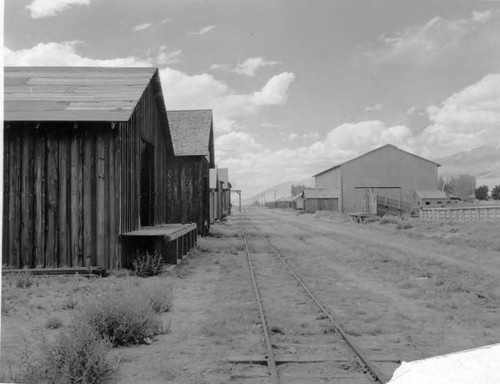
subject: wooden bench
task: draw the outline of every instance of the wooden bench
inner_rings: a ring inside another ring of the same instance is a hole
[[[187,254],[190,249],[196,245],[197,241],[197,226],[194,222],[190,224],[164,224],[156,226],[144,227],[139,230],[121,234],[120,237],[122,249],[122,266],[126,268],[131,268],[133,261],[136,256],[138,250],[142,252],[147,251],[152,253],[157,250],[161,253],[166,264],[175,264]]]

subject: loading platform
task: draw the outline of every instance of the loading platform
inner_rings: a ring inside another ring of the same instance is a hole
[[[143,227],[139,230],[121,234],[120,236],[123,256],[122,262],[122,266],[126,268],[132,268],[133,261],[137,254],[137,250],[153,253],[156,249],[161,253],[166,264],[177,264],[189,250],[197,244],[197,226],[194,222],[189,224],[163,224],[155,226]]]

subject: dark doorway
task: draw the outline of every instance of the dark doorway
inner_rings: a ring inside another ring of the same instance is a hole
[[[154,145],[145,141],[142,141],[141,146],[141,178],[140,215],[141,226],[150,226],[154,225],[154,202],[155,198],[154,171]]]

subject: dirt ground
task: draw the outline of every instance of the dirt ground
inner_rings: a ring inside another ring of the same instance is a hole
[[[282,253],[295,270],[372,360],[397,359],[408,361],[436,355],[500,342],[500,223],[426,223],[411,219],[412,228],[398,230],[395,224],[372,223],[363,225],[347,222],[343,216],[323,213],[298,215],[295,211],[252,209],[246,212],[251,221]],[[163,315],[163,322],[171,327],[167,334],[157,336],[151,345],[142,345],[115,349],[111,352],[121,361],[113,383],[229,383],[239,376],[239,367],[226,362],[231,357],[263,355],[265,349],[242,241],[239,236],[240,222],[237,212],[225,223],[213,225],[211,236],[200,239],[198,249],[189,256],[172,272],[163,276],[173,290],[172,310]],[[15,351],[24,336],[29,339],[37,326],[43,332],[54,334],[64,327],[71,318],[71,301],[77,302],[81,294],[91,295],[112,286],[115,280],[128,277],[116,277],[89,282],[82,278],[43,277],[31,288],[17,288],[4,278],[2,282],[2,296],[0,381],[7,381],[10,368],[16,361]],[[47,320],[55,315],[63,323],[59,329],[47,329]],[[395,367],[380,365],[381,370],[390,377]]]

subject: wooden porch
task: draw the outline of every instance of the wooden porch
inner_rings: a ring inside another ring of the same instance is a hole
[[[132,264],[138,250],[152,252],[159,250],[163,257],[165,264],[175,264],[187,254],[189,250],[197,244],[197,226],[194,222],[190,224],[165,224],[147,227],[143,227],[139,230],[121,234],[120,237],[122,249],[122,266],[126,268],[132,268]]]

